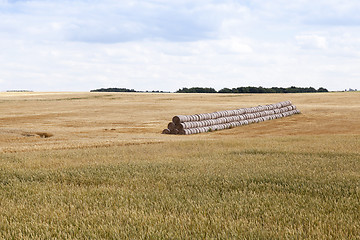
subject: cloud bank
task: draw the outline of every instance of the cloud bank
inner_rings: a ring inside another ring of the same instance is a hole
[[[84,0],[61,1],[55,0],[0,0],[0,91],[11,89],[29,89],[37,91],[87,91],[91,89],[103,87],[119,87],[134,88],[138,90],[161,90],[174,91],[182,87],[202,86],[216,88],[246,86],[250,85],[267,87],[278,86],[325,87],[331,90],[342,90],[346,88],[359,88],[360,71],[357,69],[360,64],[360,2],[353,0],[339,1],[335,0],[319,1],[296,0],[291,2],[283,0],[268,1],[252,0],[175,1],[151,0],[146,1]]]

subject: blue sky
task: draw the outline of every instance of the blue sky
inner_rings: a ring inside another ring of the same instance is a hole
[[[12,89],[27,89],[37,91],[84,91],[104,87],[123,87],[141,90],[157,90],[174,91],[182,87],[202,86],[220,89],[224,87],[252,86],[277,87],[300,86],[326,87],[330,90],[343,90],[347,88],[360,88],[360,2],[356,0],[295,0],[291,1],[279,0],[246,0],[180,1],[150,0],[146,1],[96,0],[0,0],[0,92]]]

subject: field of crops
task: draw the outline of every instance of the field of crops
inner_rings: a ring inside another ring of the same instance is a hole
[[[339,93],[286,94],[164,94],[126,93],[0,93],[0,239],[47,239],[51,238],[68,239],[255,239],[299,238],[314,239],[360,239],[360,92],[345,92]],[[174,115],[204,113],[280,102],[290,99],[302,113],[288,117],[224,130],[192,135],[168,135],[160,133]]]

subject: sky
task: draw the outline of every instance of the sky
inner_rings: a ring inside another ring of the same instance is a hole
[[[101,0],[0,0],[0,91],[15,90],[54,91],[88,91],[92,89],[114,87],[142,90],[153,90],[174,91],[183,87],[212,87],[218,90],[225,87],[255,86],[272,87],[324,87],[332,91],[344,90],[349,88],[360,89],[360,1],[356,0],[212,0]]]

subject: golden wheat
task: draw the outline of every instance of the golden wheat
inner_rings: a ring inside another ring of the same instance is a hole
[[[360,123],[359,117],[360,93],[233,95],[211,94],[145,94],[91,93],[0,93],[0,239],[99,239],[271,239],[276,238],[329,239],[359,239],[360,219]],[[161,130],[171,116],[178,114],[189,114],[265,104],[289,99],[303,112],[299,115],[222,131],[186,136],[170,136],[161,134]],[[53,136],[41,138],[39,133]],[[171,107],[177,105],[176,111]]]

